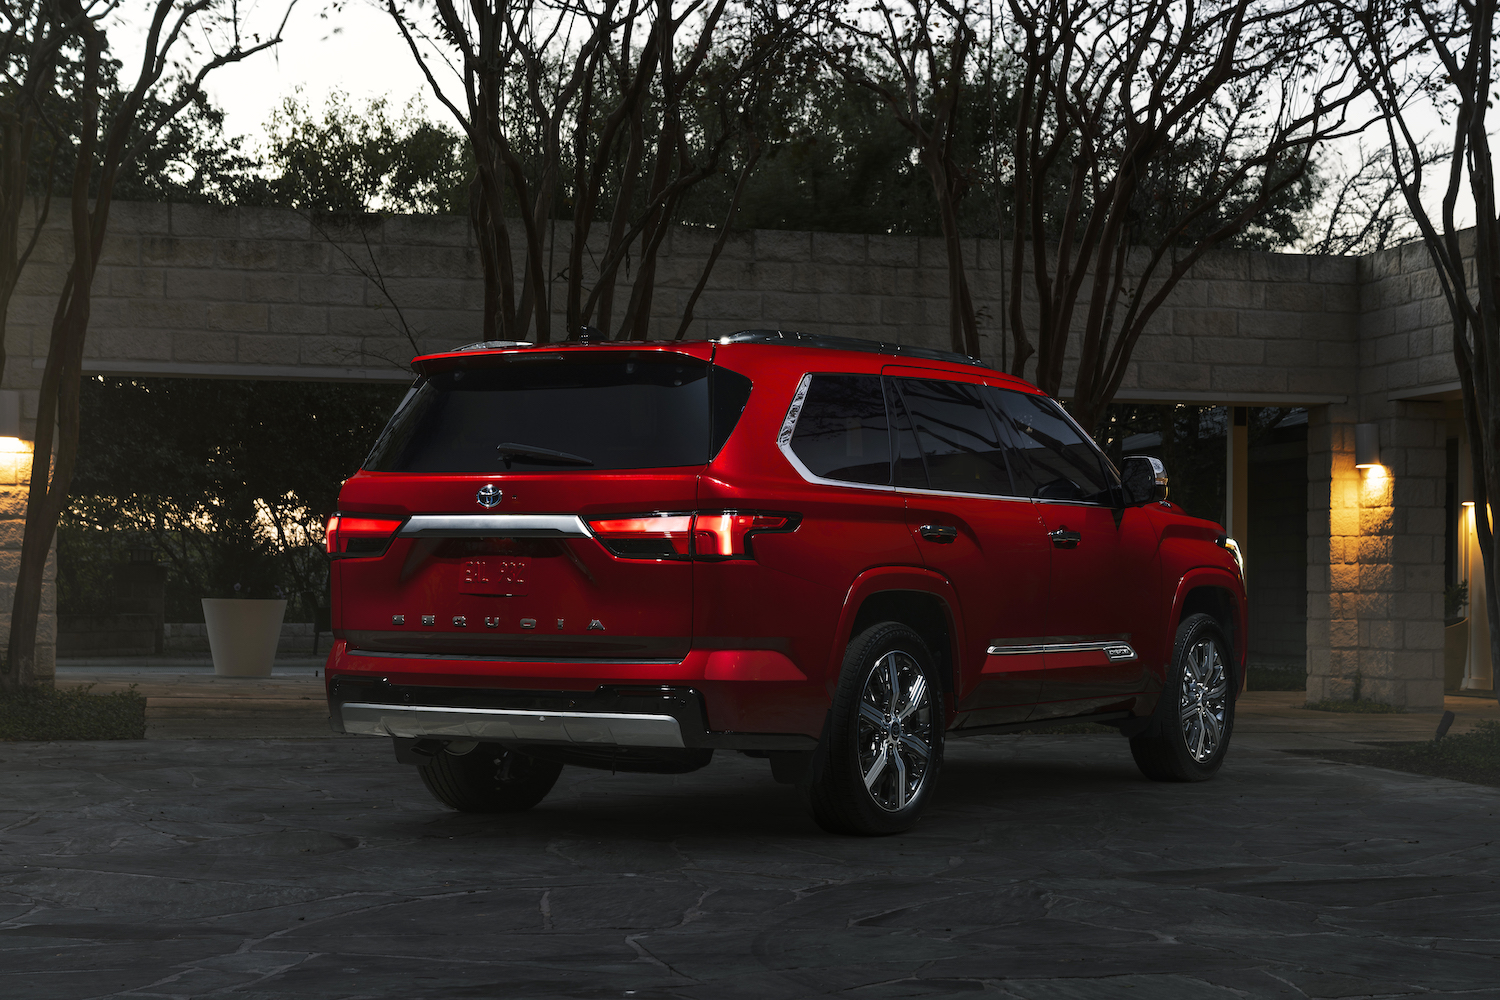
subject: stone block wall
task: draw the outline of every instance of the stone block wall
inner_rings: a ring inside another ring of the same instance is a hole
[[[464,218],[393,217],[364,227],[328,228],[291,211],[117,203],[96,281],[86,371],[320,379],[401,378],[411,355],[482,339],[482,288],[476,251]],[[1121,397],[1274,403],[1347,395],[1355,391],[1355,261],[1224,250],[1207,255],[1171,295],[1139,343],[1122,387]],[[896,236],[758,231],[732,235],[694,312],[688,336],[709,337],[749,328],[782,328],[939,348],[949,348],[946,258],[941,240]],[[39,385],[51,311],[69,256],[63,219],[55,219],[24,273],[11,312],[10,352],[3,385],[28,391],[25,418],[34,418],[34,388]],[[673,232],[663,246],[651,313],[653,337],[673,337],[711,244],[712,233],[684,228]],[[1003,367],[1011,352],[998,323],[1010,300],[1009,248],[996,241],[966,240],[966,249],[986,360]],[[1020,285],[1023,316],[1035,323],[1039,305],[1028,270]],[[617,288],[616,321],[634,275],[627,269]],[[563,335],[562,284],[558,281],[554,332]],[[558,256],[567,252],[567,229],[559,228]],[[1070,366],[1077,363],[1077,335],[1070,344]]]
[[[1426,247],[1418,242],[1367,256],[1356,260],[1361,307],[1358,322],[1359,361],[1359,392],[1373,402],[1388,401],[1390,396],[1444,391],[1457,388],[1458,375],[1452,353],[1453,322]]]
[[[1310,700],[1364,698],[1412,708],[1440,709],[1443,703],[1442,614],[1444,526],[1442,499],[1445,425],[1441,403],[1405,403],[1399,416],[1381,421],[1383,468],[1361,470],[1354,467],[1354,408],[1327,408],[1317,415],[1309,439],[1308,654],[1308,696]]]
[[[1172,293],[1137,346],[1118,398],[1126,400],[1309,406],[1309,693],[1344,697],[1358,679],[1361,695],[1429,707],[1440,692],[1435,653],[1441,647],[1442,433],[1433,404],[1396,397],[1452,388],[1446,310],[1424,249],[1417,245],[1357,260],[1232,251],[1208,253]],[[288,211],[117,203],[97,280],[86,372],[243,378],[404,379],[410,356],[481,339],[481,287],[476,250],[462,218],[393,217],[367,227],[330,228]],[[946,261],[941,240],[910,237],[786,232],[733,233],[696,309],[687,335],[709,337],[747,328],[776,327],[941,348],[948,347]],[[65,219],[56,216],[26,270],[11,307],[3,387],[21,390],[23,426],[33,424],[50,318],[68,258]],[[1011,353],[998,322],[1017,293],[1029,322],[1039,309],[1029,271],[1011,288],[1006,247],[995,241],[965,240],[985,359],[1002,368]],[[713,234],[685,228],[672,232],[663,249],[651,312],[652,336],[674,336]],[[28,468],[12,470],[0,455],[0,554],[17,550]],[[1352,467],[1352,427],[1359,422],[1379,423],[1389,478],[1383,487]],[[49,566],[45,642],[55,635],[53,577]],[[617,319],[634,273],[627,267],[617,297]],[[1074,335],[1063,391],[1070,385],[1079,345]],[[559,226],[558,262],[567,250],[567,229]],[[15,579],[0,555],[0,580]],[[560,302],[553,329],[563,334]]]

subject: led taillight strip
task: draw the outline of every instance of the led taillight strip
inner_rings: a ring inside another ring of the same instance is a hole
[[[742,511],[704,511],[700,512],[626,516],[593,520],[588,523],[596,538],[617,557],[631,559],[691,559],[708,560],[753,558],[751,538],[757,533],[794,531],[800,518],[792,514]]]
[[[377,557],[383,554],[403,522],[402,518],[334,513],[329,519],[325,528],[325,549],[331,558],[366,558]]]

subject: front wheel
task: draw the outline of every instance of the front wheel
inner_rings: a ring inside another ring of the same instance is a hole
[[[934,786],[942,762],[944,722],[941,689],[930,653],[919,636],[901,623],[887,622],[867,628],[848,646],[822,746],[802,790],[815,822],[830,832],[877,836],[909,830],[919,819]]]
[[[550,792],[562,769],[562,764],[532,757],[493,743],[480,743],[467,753],[456,756],[441,750],[419,768],[423,782],[437,800],[459,811],[478,813],[498,813],[524,811],[536,805]]]
[[[1183,621],[1177,633],[1171,667],[1151,727],[1130,741],[1132,754],[1142,773],[1153,781],[1201,781],[1212,777],[1221,767],[1232,732],[1234,717],[1234,686],[1228,644],[1217,622],[1207,614],[1194,614]]]

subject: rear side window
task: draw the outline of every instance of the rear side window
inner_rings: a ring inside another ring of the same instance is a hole
[[[1016,495],[1006,454],[981,394],[982,387],[967,383],[920,379],[899,379],[900,390],[916,434],[925,463],[929,488],[944,491],[996,495]]]
[[[822,478],[855,483],[885,485],[890,481],[890,437],[880,377],[873,375],[832,375],[812,375],[790,443],[791,449],[813,475]]]
[[[1112,503],[1112,478],[1106,474],[1101,453],[1086,439],[1053,401],[1044,397],[994,388],[985,388],[985,397],[996,417],[1014,437],[1018,483],[1023,493],[1041,499]]]
[[[437,373],[423,381],[402,404],[377,441],[364,467],[370,471],[486,474],[507,470],[566,472],[657,468],[702,465],[709,461],[713,438],[726,439],[729,429],[721,425],[715,435],[708,363],[687,356],[625,353],[585,360],[536,358]],[[740,391],[733,405],[720,407],[719,424],[737,417],[747,393]]]

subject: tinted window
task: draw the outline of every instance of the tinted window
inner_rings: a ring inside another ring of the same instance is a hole
[[[998,420],[1008,424],[1007,432],[1014,435],[1017,480],[1022,491],[1041,499],[1074,500],[1102,503],[1112,503],[1111,480],[1104,470],[1102,457],[1096,448],[1084,438],[1055,402],[1045,397],[987,387],[985,395]]]
[[[710,373],[710,391],[712,410],[712,428],[711,457],[716,456],[723,446],[737,424],[750,395],[752,383],[748,377],[715,365]]]
[[[708,365],[690,357],[624,354],[590,361],[531,359],[438,373],[422,382],[393,416],[364,466],[373,471],[451,473],[490,473],[507,469],[558,472],[617,470],[700,465],[708,462],[711,430]],[[498,447],[503,444],[512,447],[502,455]]]
[[[997,495],[1015,495],[1008,464],[996,430],[980,394],[980,385],[935,380],[899,379],[899,385],[925,461],[929,488],[936,490]]]
[[[893,439],[895,443],[894,481],[897,486],[916,488],[927,488],[928,480],[924,462],[909,416],[894,379],[885,379],[887,407],[893,424]]]
[[[818,477],[858,483],[885,485],[890,482],[890,439],[880,377],[871,375],[816,375],[812,378],[793,432],[791,449],[809,470]]]

